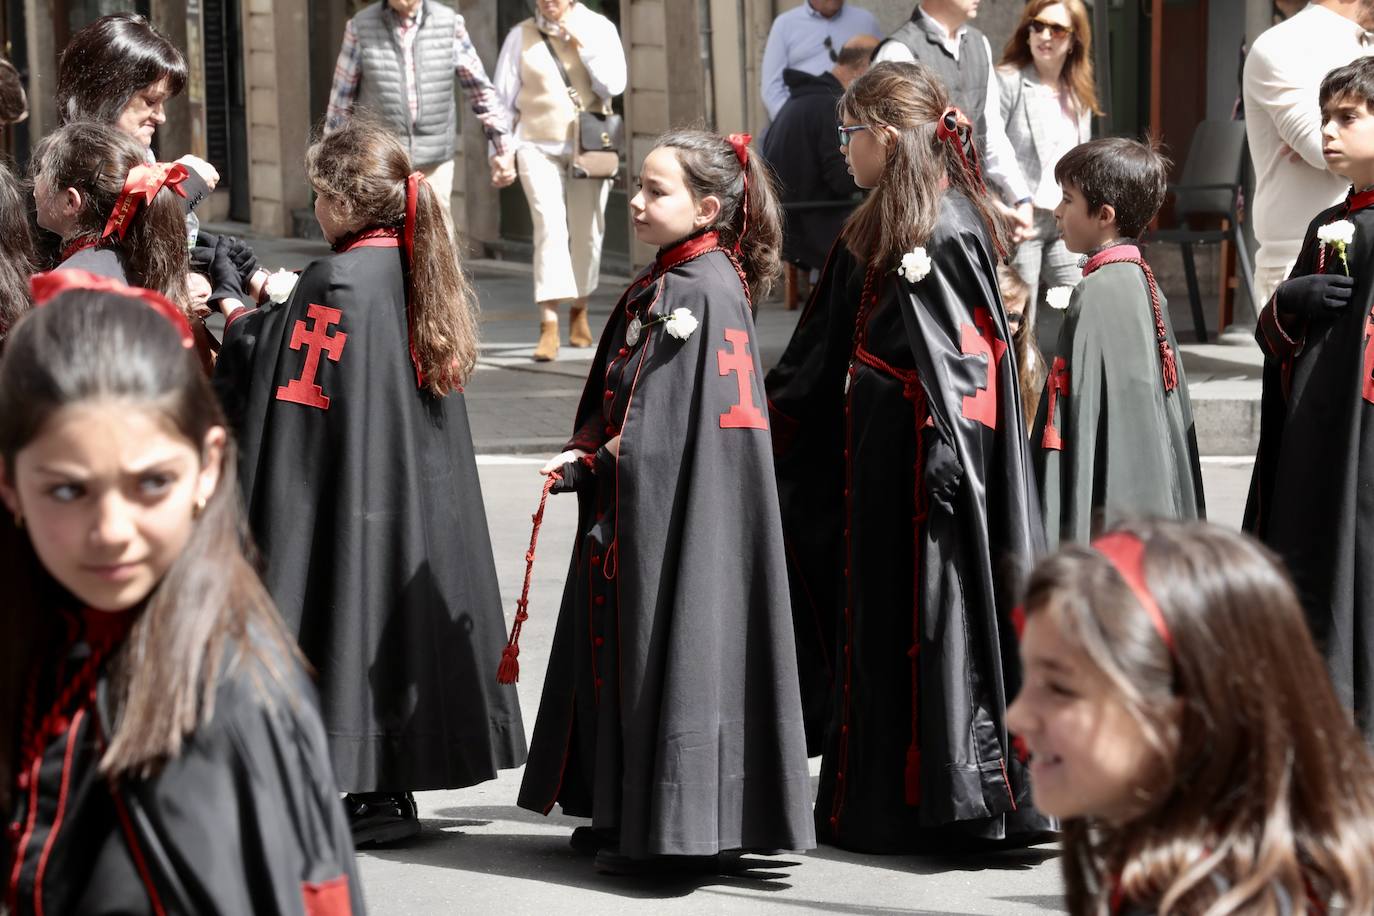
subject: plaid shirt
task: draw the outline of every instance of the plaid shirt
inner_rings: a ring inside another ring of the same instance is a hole
[[[509,149],[509,127],[506,116],[480,59],[468,35],[462,15],[455,16],[454,52],[453,64],[457,79],[494,150],[494,155],[505,155]],[[351,115],[361,77],[362,54],[353,21],[348,21],[335,70],[326,116],[325,132],[329,133],[345,124]],[[418,115],[419,96],[417,91],[414,46],[420,23],[418,13],[402,20],[389,6],[385,11],[395,29],[400,46],[412,124]]]

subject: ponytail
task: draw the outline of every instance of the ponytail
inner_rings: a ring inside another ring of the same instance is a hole
[[[474,371],[479,351],[478,302],[458,262],[458,256],[437,196],[427,181],[420,180],[417,188],[413,243],[407,295],[412,355],[424,387],[436,396],[442,397],[455,387],[461,388]]]
[[[168,187],[163,187],[149,204],[141,207],[122,239],[115,235],[109,236],[115,247],[124,255],[130,285],[155,290],[184,309],[190,303],[185,276],[190,270],[184,209],[177,195]]]
[[[745,275],[751,302],[755,304],[767,296],[782,272],[780,254],[782,231],[782,217],[771,169],[758,157],[748,151],[749,134],[734,134],[727,138],[700,129],[674,129],[660,136],[653,146],[673,149],[677,154],[689,190],[696,201],[714,195],[721,203],[720,214],[712,228],[720,233],[722,244],[733,248]]]

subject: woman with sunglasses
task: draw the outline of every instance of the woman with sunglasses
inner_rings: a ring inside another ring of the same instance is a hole
[[[1018,244],[1013,258],[1016,269],[1029,287],[1026,316],[1051,359],[1063,313],[1042,306],[1048,289],[1074,286],[1080,276],[1076,257],[1065,248],[1055,226],[1053,211],[1062,196],[1053,172],[1062,153],[1091,138],[1091,115],[1100,114],[1094,82],[1089,15],[1082,0],[1030,0],[1003,52],[997,70],[1005,130],[1031,194],[1034,212],[1031,233]]]

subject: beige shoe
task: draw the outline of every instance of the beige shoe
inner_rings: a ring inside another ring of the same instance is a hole
[[[589,325],[587,307],[569,309],[570,322],[569,343],[571,347],[578,348],[590,347],[595,342]]]
[[[557,356],[559,351],[559,323],[555,321],[540,321],[540,339],[532,355],[532,359],[537,362],[545,362],[554,360]]]

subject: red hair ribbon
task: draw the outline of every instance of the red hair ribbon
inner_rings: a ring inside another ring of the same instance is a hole
[[[402,229],[402,245],[405,255],[406,272],[413,276],[416,226],[420,184],[426,181],[424,174],[416,169],[406,177],[406,202],[405,217]],[[414,332],[413,321],[410,315],[410,291],[407,289],[408,346],[413,365],[416,373],[417,387],[424,387],[425,379],[414,344]]]
[[[748,147],[752,140],[752,135],[748,133],[733,133],[727,136],[727,140],[733,149],[741,167],[744,179],[743,190],[743,225],[734,247],[736,254],[740,252],[743,239],[748,230],[749,218],[748,204],[749,196],[748,166],[750,156]]]
[[[194,334],[184,311],[158,292],[140,287],[132,287],[113,279],[77,269],[63,269],[36,274],[30,278],[30,288],[35,306],[42,306],[55,297],[67,292],[79,290],[110,293],[142,301],[169,321],[177,330],[184,348],[191,349],[195,346]]]
[[[190,176],[185,164],[156,162],[149,164],[140,164],[130,170],[115,206],[101,234],[102,239],[117,232],[119,239],[123,239],[141,205],[150,204],[164,186],[170,186],[179,196],[186,197],[186,193],[181,185]]]
[[[1153,626],[1173,657],[1177,660],[1176,645],[1163,614],[1145,582],[1143,567],[1145,546],[1136,535],[1122,530],[1102,536],[1092,542],[1092,547],[1109,560],[1128,586],[1151,620]]]

